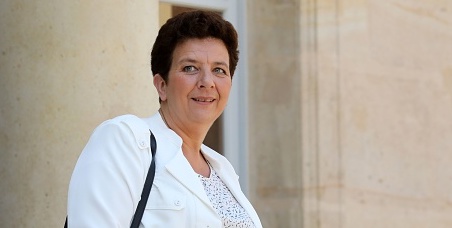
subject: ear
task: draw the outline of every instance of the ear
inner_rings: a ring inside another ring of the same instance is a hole
[[[166,92],[167,86],[165,81],[160,74],[155,74],[153,78],[153,83],[158,93],[161,100],[164,101],[167,99],[167,95]]]

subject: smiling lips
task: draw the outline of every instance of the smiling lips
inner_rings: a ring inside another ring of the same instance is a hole
[[[212,102],[216,100],[217,99],[211,98],[207,98],[199,97],[197,98],[191,98],[195,101],[200,102]]]

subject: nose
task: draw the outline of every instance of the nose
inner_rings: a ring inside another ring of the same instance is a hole
[[[199,74],[198,85],[199,88],[214,88],[215,86],[215,84],[213,78],[214,76],[211,71],[205,70]]]

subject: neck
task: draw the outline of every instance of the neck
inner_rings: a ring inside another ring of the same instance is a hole
[[[162,106],[159,110],[161,116],[167,127],[174,131],[178,135],[182,138],[183,142],[183,148],[184,154],[200,154],[201,146],[210,127],[211,126],[204,125],[197,123],[183,123],[176,118],[168,111],[166,107]]]
[[[161,106],[161,108],[159,111],[161,116],[167,127],[174,131],[178,135],[183,139],[182,149],[183,153],[195,172],[204,176],[207,177],[210,175],[210,169],[204,157],[201,152],[201,146],[210,126],[204,126],[201,124],[193,123],[195,124],[190,124],[178,122],[165,107]]]

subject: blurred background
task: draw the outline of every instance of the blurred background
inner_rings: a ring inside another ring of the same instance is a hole
[[[209,133],[206,143],[230,159],[239,175],[244,190],[258,211],[264,227],[337,228],[387,227],[434,228],[452,227],[452,0],[334,0],[151,0],[121,1],[117,0],[79,1],[44,0],[38,1],[2,0],[0,7],[0,227],[63,227],[66,211],[67,186],[77,159],[93,129],[104,120],[123,114],[132,113],[143,117],[151,115],[158,110],[158,96],[153,87],[150,66],[150,52],[160,25],[173,15],[187,10],[202,9],[216,11],[236,26],[240,37],[240,59],[228,107]]]

